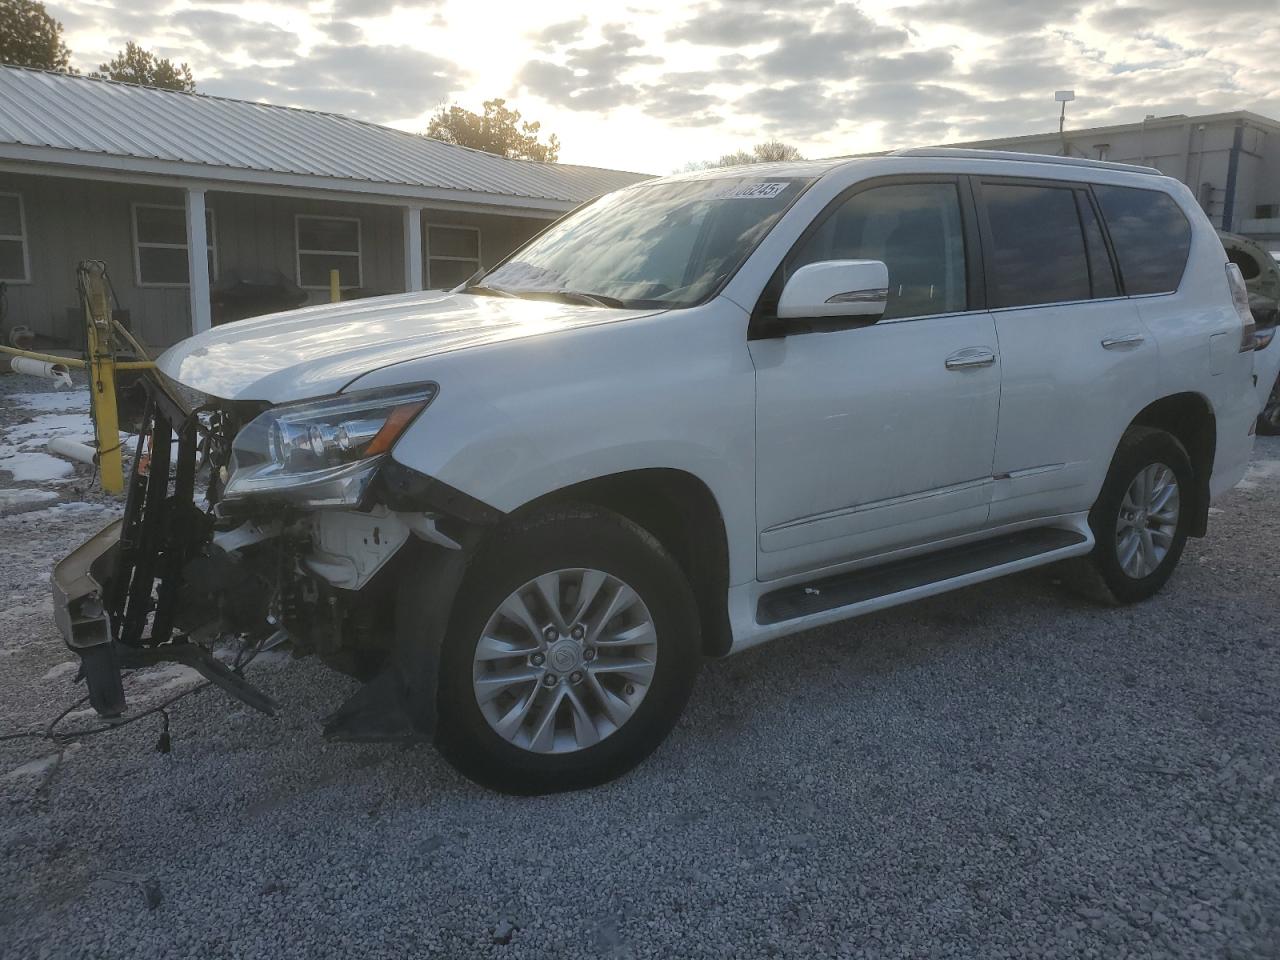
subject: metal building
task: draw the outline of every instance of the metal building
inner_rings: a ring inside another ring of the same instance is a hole
[[[1245,110],[1197,116],[1150,116],[1139,122],[1075,130],[960,143],[951,146],[1009,150],[1084,157],[1153,166],[1189,185],[1216,227],[1255,239],[1268,249],[1280,250],[1280,122]]]
[[[338,270],[345,297],[454,286],[481,266],[490,265],[548,223],[585,200],[644,178],[642,174],[571,165],[512,160],[338,115],[5,66],[0,69],[0,281],[6,286],[7,326],[26,325],[53,344],[74,342],[78,329],[74,268],[84,258],[104,259],[135,333],[154,346],[168,345],[217,321],[220,281],[274,275],[312,302],[328,298],[330,270]]]

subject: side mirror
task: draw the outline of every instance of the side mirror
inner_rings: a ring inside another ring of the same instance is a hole
[[[826,318],[858,318],[874,322],[885,313],[888,293],[888,270],[886,264],[877,260],[832,260],[812,263],[799,268],[787,281],[779,298],[776,315],[781,319]]]

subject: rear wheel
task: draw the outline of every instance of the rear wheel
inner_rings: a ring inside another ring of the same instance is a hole
[[[698,623],[692,593],[677,564],[650,534],[621,516],[592,508],[562,508],[516,523],[495,535],[473,562],[458,598],[442,654],[438,746],[462,773],[486,786],[512,793],[544,793],[590,786],[615,778],[642,761],[668,734],[689,695],[699,660]]]
[[[1189,530],[1193,470],[1186,452],[1180,442],[1168,432],[1146,427],[1135,427],[1126,432],[1115,455],[1101,493],[1090,514],[1090,524],[1097,541],[1091,558],[1111,594],[1121,603],[1134,603],[1152,596],[1165,584],[1180,558]]]
[[[1280,435],[1280,376],[1278,376],[1266,403],[1258,418],[1257,431],[1260,435],[1271,436]]]

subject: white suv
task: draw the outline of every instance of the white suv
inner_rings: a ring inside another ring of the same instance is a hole
[[[329,719],[327,734],[344,739],[431,738],[463,773],[504,791],[539,792],[594,785],[632,768],[665,738],[690,694],[699,659],[1064,558],[1089,555],[1118,602],[1146,599],[1167,581],[1189,536],[1204,535],[1210,499],[1235,485],[1248,464],[1259,403],[1246,290],[1187,188],[1146,168],[1051,157],[947,150],[908,150],[882,157],[735,168],[648,181],[600,198],[556,223],[506,260],[461,288],[314,307],[223,326],[183,342],[162,356],[124,518],[65,559],[55,573],[56,617],[83,663],[94,705],[106,715],[124,710],[119,668],[169,659],[192,663],[232,693],[266,710],[273,704],[206,649],[233,641],[241,660],[285,637],[368,681]]]

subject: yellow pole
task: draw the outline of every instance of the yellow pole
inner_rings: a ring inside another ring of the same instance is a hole
[[[103,489],[108,493],[121,494],[124,488],[118,424],[118,410],[115,388],[115,367],[112,346],[112,322],[110,300],[104,276],[104,266],[99,262],[90,261],[81,265],[84,280],[86,329],[90,370],[90,394],[96,432],[99,472]]]
[[[336,268],[329,271],[329,282],[331,302],[337,303],[341,300],[339,272]]]

